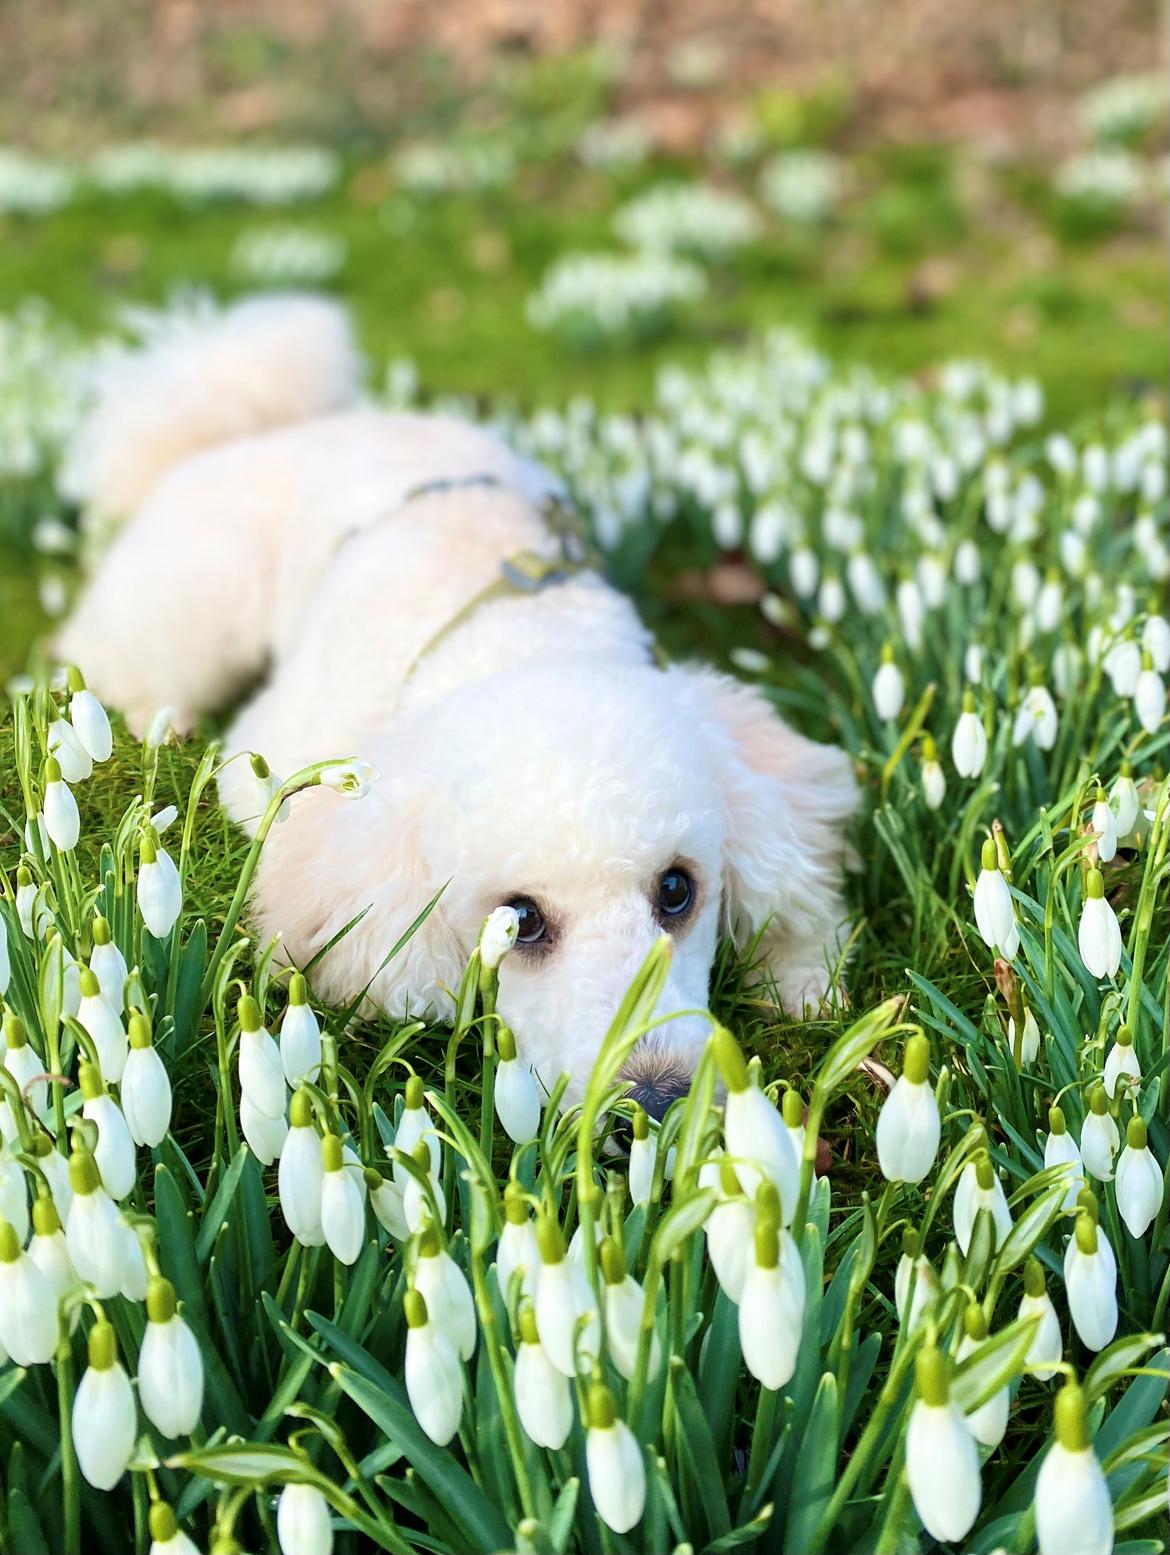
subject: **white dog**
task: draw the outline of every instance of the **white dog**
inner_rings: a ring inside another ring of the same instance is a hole
[[[316,991],[336,1003],[368,993],[388,1013],[450,1015],[453,990],[488,912],[506,902],[520,912],[520,940],[500,970],[499,1009],[546,1086],[567,1070],[576,1100],[630,978],[664,930],[676,944],[659,1027],[640,1044],[626,1072],[635,1095],[657,1115],[685,1088],[707,1032],[702,1011],[719,932],[761,937],[761,958],[791,1012],[823,998],[841,949],[843,828],[857,797],[847,757],[790,731],[762,696],[709,669],[655,666],[650,639],[627,601],[590,570],[556,570],[560,549],[537,505],[546,480],[490,434],[459,422],[357,408],[355,357],[344,317],[322,300],[286,298],[246,304],[111,371],[68,466],[72,491],[90,510],[126,521],[59,638],[58,651],[139,729],[165,704],[184,722],[230,706],[266,675],[227,731],[226,754],[260,752],[282,777],[315,760],[356,756],[376,766],[382,779],[356,804],[318,786],[299,795],[266,843],[252,906],[262,936],[281,931],[288,956],[303,965],[355,917],[361,919],[313,969]],[[260,799],[245,753],[223,771],[220,796],[236,821],[255,824]],[[542,588],[518,587],[515,562],[535,554],[555,570]],[[440,903],[399,954],[383,966],[388,951],[440,889]]]

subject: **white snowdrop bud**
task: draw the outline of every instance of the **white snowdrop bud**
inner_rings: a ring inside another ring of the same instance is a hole
[[[463,1401],[462,1367],[456,1351],[448,1338],[429,1317],[425,1300],[417,1290],[409,1289],[404,1298],[407,1333],[405,1363],[405,1382],[411,1406],[424,1432],[439,1446],[446,1446],[458,1429]]]
[[[71,724],[59,716],[47,727],[46,742],[49,753],[56,758],[64,781],[71,784],[84,781],[91,776],[93,765],[92,760]]]
[[[1035,1063],[1039,1054],[1041,1042],[1041,1034],[1034,1014],[1030,1006],[1025,1006],[1025,1011],[1020,1049],[1020,1058],[1023,1066],[1028,1067]],[[1014,1017],[1009,1017],[1008,1030],[1008,1042],[1014,1054],[1016,1038],[1016,1025]]]
[[[513,906],[503,905],[494,910],[485,921],[480,935],[479,946],[482,966],[495,971],[516,943],[520,921],[518,911]]]
[[[341,1140],[334,1134],[325,1134],[321,1147],[323,1171],[321,1194],[321,1227],[326,1243],[335,1257],[345,1265],[353,1265],[361,1252],[365,1236],[365,1210],[361,1189],[352,1171],[346,1168]]]
[[[1097,789],[1096,798],[1092,812],[1090,824],[1092,830],[1096,835],[1098,857],[1102,863],[1108,863],[1114,858],[1118,844],[1116,818],[1107,798],[1104,788],[1099,785]]]
[[[1010,1408],[1010,1389],[1005,1385],[988,1400],[966,1415],[967,1426],[975,1440],[985,1447],[993,1449],[999,1446],[1006,1432]],[[964,1315],[964,1329],[956,1354],[956,1363],[960,1364],[979,1349],[988,1339],[988,1326],[985,1314],[977,1301],[970,1301]]]
[[[719,1157],[717,1168],[721,1198],[709,1215],[706,1224],[707,1250],[720,1285],[730,1300],[739,1304],[747,1271],[748,1261],[752,1254],[755,1219],[754,1205],[745,1199],[735,1169],[726,1155]]]
[[[591,1385],[588,1395],[586,1445],[586,1459],[590,1493],[599,1518],[616,1533],[624,1534],[634,1527],[642,1517],[645,1503],[645,1467],[641,1448],[629,1427],[617,1417],[613,1396],[605,1385],[598,1382]]]
[[[633,1377],[636,1369],[645,1299],[643,1289],[628,1271],[622,1249],[615,1239],[608,1237],[603,1240],[600,1250],[600,1263],[602,1273],[606,1344],[615,1367],[627,1381]],[[658,1375],[662,1359],[662,1348],[657,1332],[652,1330],[649,1343],[647,1378],[652,1379]]]
[[[46,1363],[53,1358],[59,1339],[58,1307],[56,1293],[41,1269],[22,1248],[16,1230],[8,1220],[0,1218],[0,1344],[18,1366],[25,1367]]]
[[[99,764],[107,760],[112,753],[113,741],[109,718],[104,707],[94,693],[86,688],[79,672],[72,668],[69,673],[69,682],[71,689],[70,720],[80,742],[93,762]]]
[[[594,1293],[577,1260],[566,1258],[561,1230],[552,1218],[542,1214],[538,1219],[536,1233],[541,1262],[536,1284],[534,1309],[540,1341],[551,1363],[565,1376],[574,1377],[579,1369],[587,1371],[598,1357],[600,1348],[600,1326]]]
[[[238,1001],[237,1012],[240,1028],[238,1052],[239,1077],[242,1093],[256,1110],[273,1119],[284,1118],[286,1098],[286,1085],[279,1051],[275,1042],[263,1024],[259,1005],[251,995],[245,995]]]
[[[1078,1196],[1084,1185],[1084,1172],[1079,1150],[1067,1128],[1065,1116],[1061,1107],[1053,1106],[1049,1112],[1049,1129],[1044,1148],[1044,1168],[1064,1167],[1061,1179],[1069,1184],[1061,1206],[1062,1212],[1068,1213],[1075,1209]]]
[[[789,575],[793,591],[800,599],[809,599],[816,593],[819,579],[819,563],[815,552],[806,545],[801,545],[793,551],[789,561]]]
[[[881,663],[873,678],[872,691],[875,709],[880,720],[887,722],[897,720],[903,710],[905,692],[902,675],[894,659],[892,647],[888,644],[883,649]]]
[[[278,1174],[278,1191],[282,1213],[292,1235],[305,1246],[320,1246],[324,1241],[321,1220],[321,1196],[324,1172],[320,1140],[314,1127],[311,1097],[307,1089],[300,1089],[293,1096],[290,1109],[288,1132],[280,1152]]]
[[[1063,617],[1064,599],[1062,584],[1057,576],[1049,576],[1042,585],[1036,599],[1034,617],[1037,629],[1042,633],[1047,634],[1054,632],[1059,626]]]
[[[70,1259],[58,1211],[52,1197],[42,1191],[33,1206],[33,1221],[34,1233],[28,1247],[28,1255],[47,1281],[51,1294],[51,1306],[55,1321],[61,1300],[79,1287],[80,1281]]]
[[[921,782],[924,802],[929,810],[934,811],[939,809],[944,801],[946,793],[946,778],[939,760],[934,740],[929,735],[924,738],[922,752]]]
[[[76,1018],[92,1039],[96,1048],[103,1078],[110,1084],[119,1084],[128,1054],[127,1035],[118,1013],[111,1002],[102,994],[98,978],[89,967],[79,969],[79,985],[80,999]]]
[[[1120,1138],[1117,1126],[1109,1111],[1107,1094],[1104,1085],[1094,1086],[1090,1096],[1090,1107],[1083,1124],[1080,1141],[1080,1153],[1084,1166],[1098,1181],[1107,1182],[1113,1180],[1113,1161],[1120,1144]]]
[[[72,1413],[72,1436],[79,1467],[86,1481],[98,1490],[110,1490],[118,1483],[130,1462],[137,1436],[137,1416],[134,1396],[130,1381],[118,1358],[116,1338],[112,1326],[104,1319],[93,1324],[88,1337],[88,1366],[74,1397]]]
[[[922,645],[925,608],[922,595],[915,579],[907,577],[900,580],[895,591],[895,600],[903,639],[911,654],[919,651]]]
[[[1035,1485],[1034,1508],[1039,1555],[1110,1555],[1114,1547],[1114,1520],[1111,1494],[1103,1472],[1089,1441],[1086,1401],[1080,1387],[1070,1379],[1057,1394],[1054,1412],[1055,1440],[1045,1456]]]
[[[499,1061],[495,1072],[493,1097],[496,1113],[506,1133],[517,1144],[524,1144],[536,1137],[540,1123],[540,1095],[532,1070],[516,1056],[515,1040],[509,1028],[501,1026],[497,1042]]]
[[[83,1101],[83,1116],[93,1123],[97,1130],[97,1141],[93,1154],[104,1187],[112,1199],[119,1200],[131,1193],[136,1181],[135,1160],[135,1146],[121,1110],[107,1092],[99,1070],[89,1062],[82,1062],[79,1068],[79,1080]]]
[[[159,1145],[170,1127],[173,1099],[167,1068],[153,1046],[149,1021],[141,1012],[135,1011],[130,1016],[130,1048],[122,1074],[119,1091],[122,1109],[130,1135],[136,1144],[153,1148]]]
[[[1047,752],[1052,750],[1055,745],[1059,727],[1059,717],[1051,694],[1043,684],[1033,684],[1028,689],[1018,708],[1013,725],[1012,745],[1019,747],[1031,736],[1039,750]]]
[[[573,1416],[571,1387],[567,1378],[550,1363],[540,1343],[534,1314],[530,1305],[525,1303],[520,1312],[520,1342],[516,1354],[513,1387],[518,1416],[525,1432],[536,1445],[553,1450],[562,1448],[572,1427]]]
[[[931,1308],[938,1291],[938,1281],[934,1271],[922,1250],[922,1239],[919,1233],[909,1226],[904,1229],[902,1237],[902,1253],[896,1268],[894,1290],[895,1308],[901,1327],[911,1332]]]
[[[1089,1211],[1083,1209],[1078,1213],[1075,1233],[1068,1243],[1064,1261],[1064,1274],[1069,1310],[1075,1330],[1085,1346],[1098,1352],[1111,1342],[1116,1331],[1118,1319],[1116,1292],[1117,1269],[1115,1257],[1105,1235]]]
[[[957,582],[964,587],[974,587],[979,581],[982,570],[982,562],[978,546],[972,539],[964,539],[956,546],[953,562],[954,575]]]
[[[998,1250],[1011,1227],[1012,1221],[1003,1187],[986,1152],[982,1152],[976,1159],[968,1161],[961,1174],[954,1196],[953,1217],[955,1233],[961,1252],[966,1256],[977,1214],[985,1209],[992,1215],[994,1248]]]
[[[1142,668],[1142,652],[1138,643],[1129,637],[1114,642],[1104,655],[1103,666],[1108,675],[1115,695],[1123,699],[1130,699],[1135,693]]]
[[[1038,1381],[1045,1381],[1055,1374],[1063,1359],[1064,1349],[1059,1319],[1052,1302],[1046,1291],[1043,1268],[1037,1258],[1030,1256],[1025,1264],[1024,1279],[1025,1293],[1019,1306],[1018,1317],[1022,1320],[1035,1317],[1037,1325],[1025,1358],[1026,1365]]]
[[[430,1175],[437,1177],[441,1169],[441,1144],[435,1131],[432,1117],[424,1104],[424,1086],[419,1076],[411,1075],[405,1087],[405,1103],[394,1140],[394,1148],[412,1157],[420,1140],[425,1140],[430,1154]],[[410,1173],[396,1163],[394,1167],[394,1178],[405,1191]]]
[[[1135,713],[1142,728],[1147,734],[1157,733],[1165,715],[1166,697],[1164,684],[1157,671],[1148,663],[1139,675],[1133,696]],[[46,811],[48,803],[46,798]]]
[[[419,1234],[414,1276],[415,1288],[424,1296],[431,1321],[441,1329],[464,1360],[470,1360],[476,1347],[477,1326],[474,1302],[466,1276],[442,1246],[438,1231],[433,1224],[427,1224]]]
[[[289,1002],[280,1027],[279,1047],[281,1062],[287,1084],[294,1089],[304,1080],[315,1080],[320,1068],[322,1047],[320,1026],[308,1001],[306,980],[299,971],[292,974],[289,986]]]
[[[182,890],[178,872],[169,854],[159,845],[152,827],[147,826],[143,831],[140,842],[140,861],[137,882],[137,900],[140,914],[147,928],[154,937],[162,939],[169,935],[182,910]]]
[[[242,1093],[239,1107],[240,1125],[247,1145],[261,1166],[269,1166],[279,1158],[287,1138],[288,1128],[284,1115],[274,1118],[257,1109],[246,1093]]]
[[[49,1103],[49,1086],[44,1062],[29,1042],[24,1024],[12,1009],[5,1012],[3,1024],[4,1066],[16,1082],[26,1103],[40,1121],[44,1122],[48,1115]]]
[[[395,1241],[405,1242],[411,1234],[405,1217],[403,1192],[391,1178],[384,1178],[371,1170],[366,1173],[370,1205],[378,1222]]]
[[[869,554],[861,550],[854,550],[849,557],[846,566],[849,585],[859,609],[866,615],[876,615],[884,609],[886,604],[886,590],[876,565]]]
[[[540,1263],[540,1256],[533,1225],[524,1191],[519,1183],[510,1180],[504,1192],[504,1225],[497,1245],[495,1262],[498,1285],[504,1299],[511,1306],[513,1278],[518,1275],[520,1294],[531,1300]]]
[[[927,1344],[920,1350],[916,1360],[917,1399],[912,1408],[906,1434],[906,1470],[914,1509],[930,1536],[942,1542],[957,1543],[965,1538],[977,1518],[981,1501],[981,1481],[978,1450],[965,1418],[950,1399],[946,1360],[934,1344]]]
[[[151,1504],[149,1514],[149,1527],[151,1538],[148,1555],[201,1555],[198,1547],[179,1527],[173,1510],[166,1502],[156,1501]]]
[[[189,1326],[177,1312],[174,1288],[167,1279],[155,1278],[150,1281],[146,1298],[147,1322],[138,1358],[138,1394],[144,1413],[161,1435],[169,1439],[188,1436],[197,1428],[202,1410],[204,1383],[204,1369],[199,1346]]]
[[[56,848],[65,853],[76,847],[80,831],[80,819],[76,801],[69,786],[63,779],[60,764],[53,755],[46,759],[43,815],[46,832]]]
[[[919,1032],[906,1043],[904,1069],[883,1104],[877,1123],[876,1140],[880,1170],[887,1181],[917,1184],[923,1180],[933,1165],[940,1141],[941,1125],[937,1104],[929,1078],[930,1047],[926,1037]]]
[[[315,1485],[291,1483],[285,1485],[277,1501],[277,1534],[281,1555],[330,1555],[333,1547],[333,1531],[329,1504],[321,1490]]]
[[[37,1158],[42,1173],[47,1182],[57,1212],[64,1223],[73,1195],[70,1179],[70,1161],[55,1148],[55,1142],[43,1133],[35,1136],[33,1153]]]
[[[752,1082],[738,1044],[725,1028],[719,1027],[713,1039],[715,1057],[727,1090],[724,1114],[724,1132],[726,1148],[745,1193],[753,1200],[760,1182],[766,1179],[773,1183],[780,1195],[783,1224],[790,1224],[795,1211],[800,1185],[800,1166],[780,1115],[765,1095]]]
[[[1110,791],[1110,801],[1116,816],[1116,833],[1119,844],[1124,843],[1132,834],[1138,821],[1141,808],[1137,787],[1132,775],[1132,770],[1128,762],[1123,762],[1119,773]]]
[[[403,1167],[404,1185],[402,1192],[402,1211],[408,1230],[412,1233],[419,1230],[427,1221],[436,1217],[431,1207],[431,1196],[435,1201],[439,1222],[445,1219],[445,1197],[439,1178],[427,1169],[432,1159],[427,1140],[422,1139],[416,1144],[412,1158],[419,1172],[424,1174],[429,1193],[417,1174],[408,1173]],[[395,1160],[398,1165],[398,1150],[395,1146]]]
[[[1143,1075],[1133,1042],[1132,1033],[1127,1024],[1118,1027],[1114,1043],[1106,1057],[1102,1078],[1106,1094],[1112,1102],[1120,1085],[1123,1095],[1127,1090],[1135,1095]]]
[[[633,1120],[633,1137],[630,1150],[629,1169],[629,1186],[632,1203],[642,1206],[650,1201],[657,1151],[657,1139],[650,1127],[649,1118],[642,1108],[637,1107]]]
[[[21,1166],[7,1148],[0,1152],[0,1216],[13,1225],[19,1242],[23,1245],[28,1233],[29,1220],[27,1179]]]
[[[745,1365],[765,1388],[776,1389],[785,1385],[794,1373],[799,1350],[806,1292],[802,1259],[789,1233],[780,1226],[780,1204],[774,1185],[764,1181],[757,1191],[753,1250],[748,1256],[738,1315],[739,1337]]]
[[[967,779],[976,778],[981,774],[986,760],[988,745],[986,732],[976,709],[974,694],[969,691],[964,694],[963,709],[956,725],[952,739],[952,760],[959,776]]]
[[[1069,476],[1075,472],[1077,465],[1076,451],[1070,439],[1064,434],[1056,433],[1049,436],[1045,444],[1045,455],[1053,470],[1063,476]]]
[[[94,921],[92,930],[93,944],[89,967],[97,979],[101,996],[113,1009],[120,1018],[125,1008],[125,985],[128,975],[128,968],[124,957],[113,939],[109,923],[104,917],[98,916]]]
[[[1034,563],[1024,557],[1014,563],[1011,572],[1011,580],[1012,592],[1017,606],[1021,612],[1027,612],[1036,604],[1041,586],[1041,576]]]
[[[982,844],[981,869],[975,886],[974,905],[977,928],[986,945],[1005,959],[1011,960],[1019,950],[1019,933],[1012,898],[1006,881],[999,867],[996,843],[991,837]]]
[[[1155,1219],[1162,1205],[1164,1189],[1162,1172],[1148,1146],[1147,1128],[1140,1116],[1134,1115],[1127,1126],[1127,1142],[1118,1159],[1116,1169],[1116,1195],[1118,1210],[1131,1236],[1136,1239],[1143,1236]]]
[[[65,1223],[65,1236],[70,1259],[80,1278],[92,1286],[100,1300],[119,1294],[126,1271],[122,1221],[113,1202],[102,1186],[96,1162],[88,1152],[74,1152],[70,1165],[70,1177],[73,1193]]]
[[[1163,616],[1151,614],[1144,623],[1141,642],[1143,652],[1149,655],[1152,668],[1162,675],[1170,673],[1170,622]]]
[[[1085,894],[1078,930],[1078,945],[1083,962],[1090,973],[1098,980],[1115,977],[1119,969],[1122,951],[1122,939],[1119,924],[1113,909],[1105,897],[1103,879],[1099,870],[1092,868],[1086,873]]]

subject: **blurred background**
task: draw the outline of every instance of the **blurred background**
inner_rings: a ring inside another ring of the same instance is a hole
[[[1042,382],[1051,419],[1089,415],[1111,394],[1163,393],[1167,374],[1167,99],[1161,5],[1145,0],[539,0],[153,0],[6,0],[0,11],[0,520],[17,505],[27,534],[29,474],[47,476],[72,412],[69,363],[137,308],[271,287],[321,286],[351,304],[377,387],[405,399],[415,387],[533,408],[586,393],[606,407],[638,408],[663,360],[691,362],[775,324],[794,325],[839,359],[925,377],[946,358],[977,356]],[[0,669],[18,663],[40,607],[11,545],[0,559]]]

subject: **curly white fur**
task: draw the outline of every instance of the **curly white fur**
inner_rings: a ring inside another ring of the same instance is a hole
[[[186,721],[228,705],[267,669],[267,680],[231,723],[220,796],[236,821],[254,826],[259,797],[245,752],[259,751],[283,777],[314,760],[357,755],[379,768],[383,779],[358,803],[317,787],[300,794],[266,843],[252,906],[261,935],[281,932],[288,955],[302,965],[354,918],[361,919],[313,969],[317,991],[333,1002],[368,995],[387,1012],[449,1014],[458,977],[488,912],[513,895],[535,899],[551,927],[544,950],[516,949],[501,967],[499,1008],[546,1085],[567,1070],[578,1098],[617,1003],[663,926],[654,906],[661,873],[680,864],[694,877],[695,906],[679,924],[661,1026],[644,1042],[629,1071],[637,1080],[688,1073],[707,1033],[701,1017],[664,1018],[705,1006],[717,937],[726,928],[744,939],[764,928],[763,956],[787,1006],[795,1012],[823,997],[841,947],[843,827],[857,800],[847,757],[790,731],[760,694],[706,668],[654,668],[648,637],[627,601],[590,572],[539,592],[479,599],[512,553],[554,548],[533,498],[542,478],[489,434],[458,422],[352,411],[229,443],[180,462],[152,487],[90,584],[58,645],[102,694],[141,726],[161,703],[176,706]],[[480,474],[498,481],[404,498],[423,482]],[[398,954],[387,955],[436,893],[440,904]]]

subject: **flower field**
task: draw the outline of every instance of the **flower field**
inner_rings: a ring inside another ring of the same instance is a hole
[[[633,594],[667,654],[723,658],[805,732],[848,749],[865,798],[851,837],[853,934],[828,1005],[793,1022],[727,945],[714,970],[708,1045],[690,1093],[656,1125],[616,1080],[665,987],[671,944],[659,942],[615,1015],[581,1106],[561,1108],[562,1086],[525,1068],[493,1002],[516,915],[493,913],[463,977],[452,1028],[330,1007],[249,928],[246,896],[267,836],[295,792],[324,782],[361,805],[378,775],[347,755],[278,780],[254,760],[269,805],[251,842],[215,804],[216,728],[179,741],[162,709],[143,743],[32,639],[67,603],[106,536],[68,503],[68,447],[101,361],[218,303],[209,289],[154,305],[169,264],[98,322],[60,297],[15,300],[0,319],[0,514],[7,697],[0,739],[0,1551],[441,1555],[445,1552],[1018,1552],[1153,1555],[1165,1546],[1170,1429],[1170,490],[1165,403],[1142,388],[1084,391],[962,352],[901,372],[829,354],[757,308],[754,281],[788,244],[822,255],[875,171],[831,150],[728,139],[700,177],[648,173],[638,125],[597,117],[572,137],[582,177],[611,179],[615,197],[510,298],[507,325],[543,365],[521,384],[452,373],[371,332],[369,398],[485,420],[557,476],[607,571]],[[219,257],[187,278],[210,286],[337,285],[362,319],[379,305],[357,225],[344,163],[310,146],[236,158],[139,144],[83,159],[0,158],[0,204],[49,248],[52,221],[195,210]],[[461,222],[523,178],[524,146],[486,138],[399,147],[381,231]],[[1085,101],[1082,126],[1096,166],[1051,170],[1052,200],[1091,206],[1093,230],[1149,196],[1156,94],[1133,80]],[[712,346],[686,331],[690,315],[743,326]],[[586,394],[592,361],[615,393]],[[256,210],[254,233],[223,211]]]

